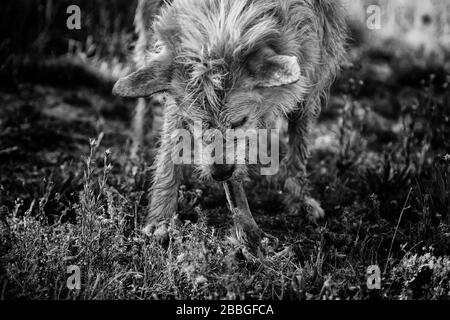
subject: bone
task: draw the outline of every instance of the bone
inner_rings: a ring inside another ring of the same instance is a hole
[[[263,233],[256,223],[251,213],[245,192],[242,182],[226,182],[223,184],[230,211],[233,213],[235,225],[236,236],[240,239],[247,243],[250,247],[254,249],[258,247]]]
[[[251,213],[245,192],[242,182],[224,182],[224,188],[229,207],[229,208],[234,214],[237,208],[241,212],[239,213],[246,215],[254,221]]]
[[[234,213],[234,208],[236,207],[233,201],[232,194],[231,196],[230,189],[230,183],[228,182],[224,182],[223,185],[225,193],[229,208],[230,211]]]

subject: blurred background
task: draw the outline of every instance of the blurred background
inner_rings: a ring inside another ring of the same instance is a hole
[[[130,60],[130,53],[136,39],[133,26],[134,14],[138,0],[124,1],[118,0],[104,1],[63,0],[59,1],[51,0],[15,1],[7,0],[2,2],[0,9],[1,18],[1,40],[0,44],[1,74],[4,84],[8,84],[10,79],[33,76],[31,74],[21,75],[17,68],[43,63],[46,58],[68,56],[90,64],[108,75],[116,77]],[[359,0],[353,1],[341,0],[350,15],[348,19],[353,31],[353,43],[360,45],[379,46],[381,42],[391,39],[399,47],[406,46],[404,50],[412,49],[428,56],[432,55],[434,63],[436,57],[441,61],[447,57],[445,50],[450,47],[450,4],[444,0],[372,0]],[[75,4],[82,9],[81,30],[69,30],[66,26],[66,21],[69,15],[65,12],[69,6]],[[371,6],[378,6],[380,10],[379,27],[371,30],[367,25],[373,11],[367,9]]]

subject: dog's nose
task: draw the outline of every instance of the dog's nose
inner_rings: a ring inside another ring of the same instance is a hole
[[[219,165],[215,164],[211,166],[211,176],[212,176],[214,180],[219,181],[219,182],[228,180],[233,174],[235,169],[235,165]]]

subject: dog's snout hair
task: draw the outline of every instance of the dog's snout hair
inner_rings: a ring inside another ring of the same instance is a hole
[[[214,180],[215,180],[219,182],[225,181],[231,178],[233,174],[235,169],[235,165],[231,164],[215,164],[211,165],[211,174]]]
[[[162,130],[161,144],[156,159],[149,218],[149,223],[165,219],[176,211],[177,188],[180,180],[180,167],[174,164],[170,157],[175,141],[170,133],[180,128],[192,128],[192,123],[201,123],[222,131],[226,128],[239,129],[258,129],[271,128],[278,118],[285,118],[289,124],[289,144],[284,164],[284,175],[294,177],[300,186],[291,187],[297,198],[302,197],[297,190],[307,193],[305,165],[308,154],[307,146],[309,126],[326,101],[328,90],[339,69],[339,65],[345,58],[346,27],[344,13],[336,0],[140,0],[136,17],[136,25],[139,36],[136,52],[138,71],[118,81],[114,89],[115,94],[128,97],[148,97],[158,94],[165,94],[164,124]],[[202,165],[198,170],[201,176],[209,176],[217,180],[244,178],[248,171],[246,165],[227,165],[221,166]]]

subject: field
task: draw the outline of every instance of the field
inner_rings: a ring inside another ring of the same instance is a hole
[[[148,136],[146,148],[137,161],[130,159],[130,122],[135,101],[111,97],[110,86],[115,74],[99,78],[91,69],[115,65],[117,70],[126,70],[125,58],[107,51],[102,59],[78,52],[42,66],[23,63],[23,72],[13,83],[0,87],[0,299],[349,299],[450,299],[450,74],[446,58],[440,59],[410,50],[395,41],[385,41],[381,44],[354,43],[349,50],[350,64],[345,67],[332,89],[330,101],[313,127],[311,139],[311,158],[308,165],[313,193],[327,213],[323,220],[311,222],[302,215],[290,215],[282,203],[283,193],[279,184],[260,178],[247,182],[247,193],[254,217],[263,230],[277,237],[280,241],[264,241],[260,255],[255,256],[231,238],[232,217],[226,206],[225,195],[220,185],[201,183],[188,177],[180,190],[179,214],[169,227],[170,241],[162,244],[139,233],[148,203],[147,191],[150,185],[155,131]],[[81,269],[81,290],[67,289],[67,268],[74,265]],[[381,290],[369,290],[367,286],[367,268],[377,265],[381,273]]]

